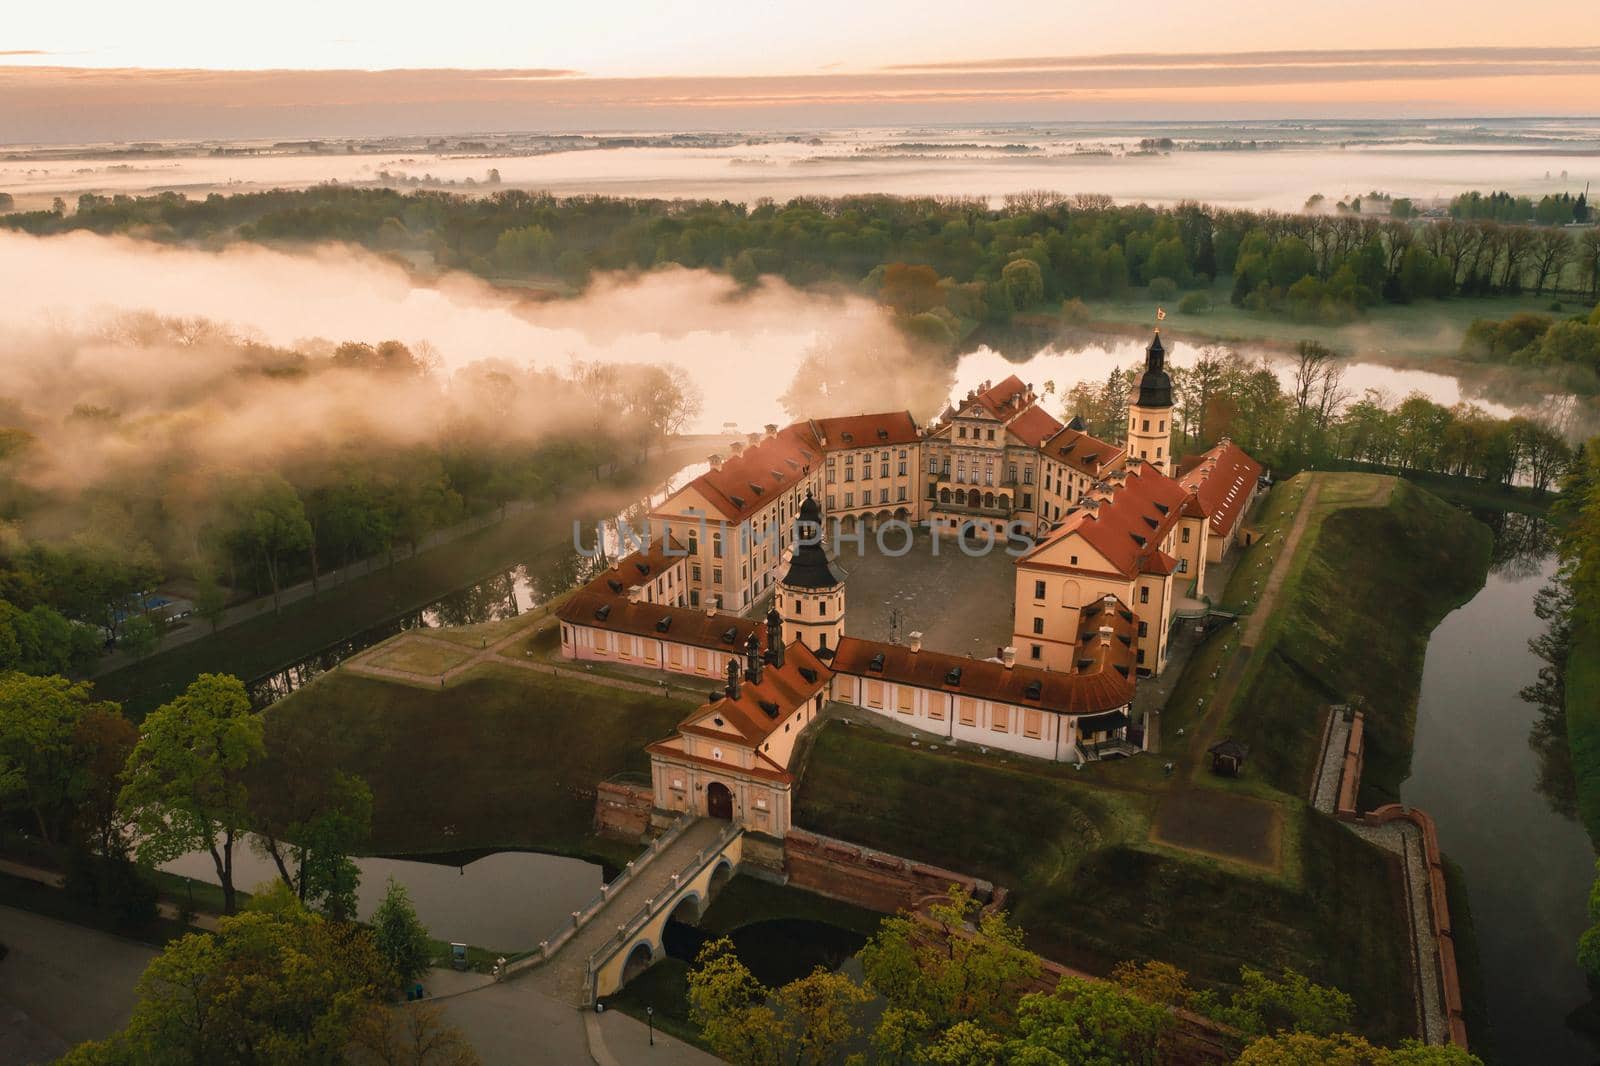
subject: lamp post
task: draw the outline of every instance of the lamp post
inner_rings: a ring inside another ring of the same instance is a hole
[[[654,1042],[653,1021],[653,1007],[646,1006],[647,1023],[649,1034],[649,1045],[653,1047]]]

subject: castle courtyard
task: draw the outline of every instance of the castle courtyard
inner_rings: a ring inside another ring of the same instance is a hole
[[[901,528],[889,527],[883,534],[881,551],[873,531],[866,531],[861,549],[847,538],[828,545],[837,567],[847,575],[847,633],[863,639],[906,642],[909,632],[920,631],[926,647],[984,658],[1012,642],[1014,561],[1001,544],[984,554],[966,555],[953,537],[939,538],[935,554],[935,537],[918,528],[908,550],[898,554],[907,537]],[[983,546],[969,545],[967,550],[977,553]]]

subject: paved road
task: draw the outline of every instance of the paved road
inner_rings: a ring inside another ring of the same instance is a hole
[[[136,981],[156,953],[155,949],[119,937],[7,907],[0,907],[0,939],[10,950],[0,965],[0,1062],[22,1064],[52,1061],[70,1046],[86,1040],[101,1039],[125,1025],[134,1005]]]

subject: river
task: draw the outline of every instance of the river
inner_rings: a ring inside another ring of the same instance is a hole
[[[1589,1000],[1583,975],[1575,960],[1576,941],[1586,926],[1587,895],[1595,873],[1595,853],[1581,824],[1557,812],[1540,789],[1541,760],[1529,742],[1538,709],[1518,697],[1521,688],[1535,681],[1540,664],[1526,644],[1544,628],[1533,612],[1533,596],[1555,571],[1555,560],[1546,547],[1498,561],[1478,595],[1445,618],[1430,638],[1420,693],[1411,775],[1402,788],[1403,802],[1427,810],[1437,824],[1441,850],[1462,869],[1470,896],[1497,1062],[1577,1063],[1595,1060],[1595,1046],[1565,1024],[1566,1015]],[[1519,526],[1529,520],[1505,516]]]

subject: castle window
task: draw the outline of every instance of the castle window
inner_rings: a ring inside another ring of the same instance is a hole
[[[1141,604],[1149,604],[1149,586],[1141,586],[1139,592],[1139,599]]]
[[[967,436],[966,427],[964,426],[958,426],[958,437],[963,439]]]
[[[1030,658],[1035,661],[1042,659],[1042,646],[1037,644],[1032,644],[1030,647]]]
[[[995,430],[990,428],[987,432],[987,440],[991,441],[995,440]]]
[[[1044,600],[1046,593],[1046,583],[1042,580],[1036,580],[1034,583],[1034,598],[1037,600]]]
[[[1158,431],[1165,431],[1165,424],[1164,420],[1160,420],[1158,427]]]
[[[713,575],[712,580],[713,585],[721,585],[723,582],[723,573],[721,567],[714,567],[712,573]]]
[[[1143,621],[1138,623],[1138,635],[1142,638],[1148,636],[1148,623]]]
[[[1034,617],[1032,625],[1032,632],[1037,635],[1044,633],[1044,619],[1041,617]]]
[[[1186,544],[1190,542],[1191,538],[1191,530],[1188,526],[1181,529],[1181,541]]]
[[[1150,423],[1148,419],[1142,420],[1142,431],[1148,432],[1150,427]]]

